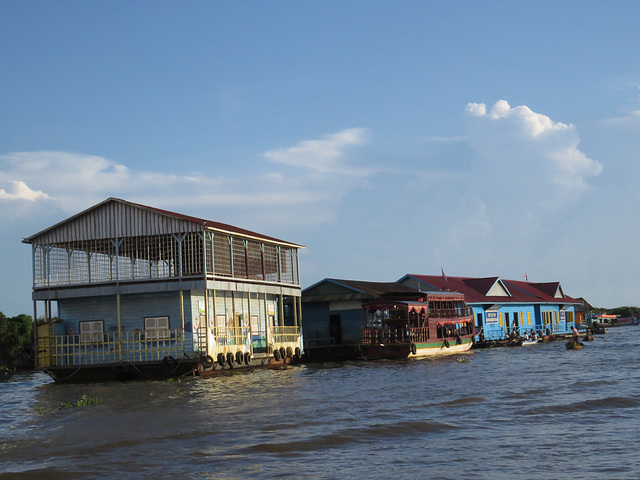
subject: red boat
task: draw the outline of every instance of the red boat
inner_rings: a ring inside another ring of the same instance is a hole
[[[472,309],[464,303],[464,294],[455,292],[439,292],[421,292],[410,297],[404,296],[396,296],[381,299],[363,305],[364,317],[361,342],[359,348],[363,359],[390,359],[409,358],[460,353],[470,350],[475,330]]]

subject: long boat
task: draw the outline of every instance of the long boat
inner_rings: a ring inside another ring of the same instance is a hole
[[[364,316],[362,331],[362,340],[359,346],[361,356],[364,360],[414,358],[436,355],[446,355],[466,352],[471,349],[475,332],[473,312],[464,302],[464,294],[455,292],[439,292],[421,292],[410,297],[397,296],[377,299],[376,301],[363,304]]]

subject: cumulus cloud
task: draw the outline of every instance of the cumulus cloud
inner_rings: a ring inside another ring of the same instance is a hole
[[[307,168],[326,173],[338,173],[359,176],[366,176],[374,173],[375,169],[354,165],[350,163],[345,153],[349,147],[360,146],[366,143],[367,130],[363,128],[351,128],[314,140],[303,140],[293,147],[270,150],[262,154],[273,162]]]
[[[484,117],[494,120],[499,120],[504,119],[511,122],[511,125],[519,128],[524,135],[535,137],[546,132],[557,130],[560,131],[570,128],[570,126],[560,122],[554,122],[547,116],[533,112],[529,107],[525,106],[510,107],[509,103],[504,100],[498,100],[487,114],[486,104],[470,103],[466,107],[467,112],[475,116]]]
[[[549,200],[549,194],[554,194],[559,199],[567,200],[583,193],[587,186],[586,180],[601,173],[602,165],[579,150],[579,136],[575,125],[554,121],[546,115],[535,112],[526,106],[511,107],[506,100],[499,100],[491,109],[487,109],[486,105],[481,103],[469,103],[466,108],[470,124],[469,137],[479,168],[490,173],[490,179],[502,184],[500,189],[511,189],[507,183],[517,184],[519,190],[525,185],[529,186],[521,191],[538,192],[533,198],[539,197]]]
[[[41,199],[47,199],[48,195],[41,191],[32,190],[24,181],[16,180],[8,181],[9,187],[6,189],[0,189],[0,200],[24,200],[32,202]]]

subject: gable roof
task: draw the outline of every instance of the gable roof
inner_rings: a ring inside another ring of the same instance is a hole
[[[580,301],[568,296],[564,295],[559,282],[536,283],[508,280],[503,280],[498,277],[475,278],[469,277],[455,277],[439,275],[421,275],[409,274],[397,281],[405,283],[412,281],[420,282],[432,288],[450,291],[457,291],[465,294],[466,304],[479,303],[485,304],[492,303],[580,303]]]
[[[303,246],[230,225],[164,210],[112,197],[23,240],[23,243],[41,244],[134,236],[140,236],[201,231],[209,230],[299,248],[304,248]]]
[[[419,290],[394,282],[375,282],[339,279],[326,278],[303,290],[302,295],[304,301],[330,301],[343,300],[372,299],[381,297],[387,295],[401,295],[414,296],[420,294]]]

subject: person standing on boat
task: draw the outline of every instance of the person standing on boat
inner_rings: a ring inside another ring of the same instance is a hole
[[[579,333],[577,329],[574,324],[574,326],[572,326],[572,333],[574,344],[577,346],[579,343]]]

